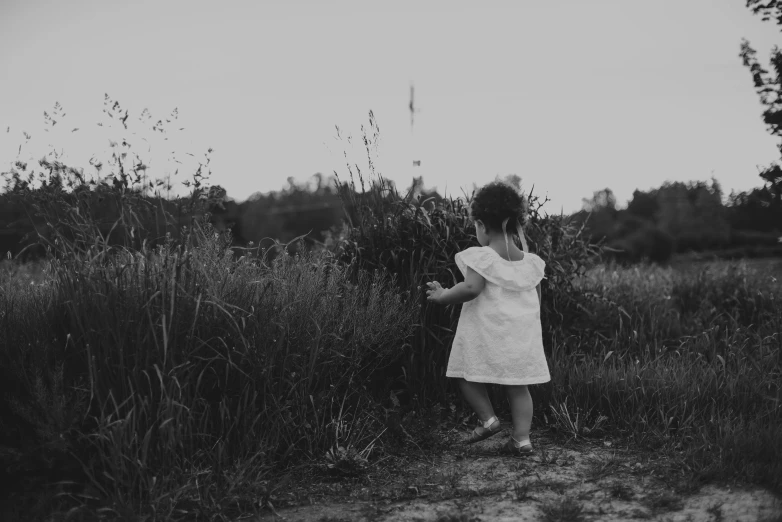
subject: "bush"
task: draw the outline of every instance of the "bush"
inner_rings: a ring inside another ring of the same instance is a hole
[[[643,223],[622,237],[609,243],[611,250],[606,258],[625,264],[631,264],[643,261],[647,261],[661,264],[666,263],[670,260],[674,249],[674,242],[672,237],[667,233],[651,223]]]
[[[119,509],[171,512],[184,500],[202,495],[205,483],[227,496],[234,484],[245,482],[257,488],[268,470],[308,456],[323,455],[336,445],[359,448],[367,458],[378,430],[352,430],[354,424],[374,426],[372,398],[367,389],[377,385],[379,371],[397,357],[411,332],[415,311],[394,288],[394,278],[382,272],[366,272],[340,263],[326,250],[290,257],[287,244],[269,251],[247,250],[238,260],[231,249],[230,235],[217,233],[205,220],[194,220],[213,204],[199,171],[194,177],[196,187],[189,197],[173,201],[147,197],[130,176],[120,175],[106,181],[88,182],[77,169],[42,159],[43,173],[36,187],[13,171],[9,190],[31,210],[40,226],[35,240],[46,248],[50,262],[42,281],[23,286],[18,278],[4,279],[0,299],[0,411],[9,422],[1,444],[16,450],[1,455],[11,469],[32,471],[38,486],[21,483],[16,495],[42,488],[52,468],[73,482],[66,493],[86,481],[97,495]]]
[[[10,426],[32,426],[36,445],[59,444],[79,457],[93,486],[115,502],[143,505],[187,482],[193,470],[207,466],[217,480],[236,462],[252,463],[245,478],[262,476],[270,467],[307,455],[324,455],[334,444],[360,444],[361,440],[336,440],[335,423],[350,417],[379,371],[397,356],[411,330],[413,311],[400,295],[388,289],[394,278],[340,266],[325,252],[278,257],[270,267],[254,255],[234,260],[228,236],[213,234],[208,226],[194,234],[198,244],[190,249],[170,243],[153,250],[77,251],[52,263],[47,281],[30,289],[8,286],[0,296],[0,354],[4,395],[15,398],[6,408],[17,416]],[[23,446],[21,427],[14,439],[3,443]],[[158,508],[172,508],[170,497]]]
[[[549,361],[552,372],[552,384],[540,390],[535,409],[543,422],[563,411],[587,429],[599,424],[613,432],[629,434],[638,445],[666,452],[703,478],[745,479],[781,490],[782,486],[782,412],[778,405],[782,372],[782,278],[770,274],[771,266],[756,269],[745,263],[718,262],[677,267],[641,266],[631,267],[597,267],[579,282],[579,291],[595,297],[589,309],[592,323],[581,326],[582,336],[559,336]]]
[[[731,232],[730,241],[730,246],[775,246],[779,244],[779,234],[772,232],[762,232],[751,230],[735,230]]]
[[[345,261],[356,260],[357,266],[370,270],[381,268],[396,276],[401,291],[410,291],[414,299],[423,303],[412,344],[400,361],[395,376],[400,379],[394,385],[419,396],[445,400],[448,390],[445,370],[450,346],[458,318],[458,307],[443,307],[426,302],[420,288],[428,281],[437,280],[449,287],[463,279],[453,262],[455,254],[477,243],[469,217],[469,200],[448,198],[414,198],[411,191],[402,196],[393,184],[375,172],[374,165],[370,159],[368,179],[365,180],[360,168],[355,166],[361,187],[357,189],[352,167],[348,164],[349,182],[339,180],[339,190],[351,224],[331,248]],[[545,202],[530,192],[530,213],[525,231],[531,251],[539,255],[547,264],[546,278],[543,282],[542,323],[549,334],[544,337],[549,347],[550,332],[583,316],[584,297],[573,291],[573,283],[597,257],[600,248],[589,244],[576,227],[566,217],[544,215],[541,210]],[[370,113],[370,123],[375,132],[370,138],[365,131],[363,137],[369,158],[379,132]]]
[[[626,267],[607,265],[593,269],[578,284],[578,291],[593,297],[590,313],[590,326],[583,325],[582,330],[597,333],[605,340],[623,339],[625,349],[638,353],[645,346],[655,344],[660,347],[677,346],[682,337],[698,335],[711,328],[751,328],[759,324],[773,323],[778,304],[774,296],[774,277],[762,271],[751,269],[747,264],[718,262],[677,268],[656,266]]]

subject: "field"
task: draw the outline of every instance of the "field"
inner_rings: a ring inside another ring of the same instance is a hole
[[[172,388],[164,376],[186,363],[158,353],[145,363],[134,354],[136,368],[111,368],[121,362],[108,353],[95,363],[100,337],[92,344],[94,367],[87,372],[93,383],[67,388],[66,357],[43,339],[70,340],[57,323],[47,322],[66,283],[68,312],[82,312],[94,335],[124,332],[111,338],[113,350],[137,350],[125,319],[92,301],[102,292],[96,287],[80,291],[76,284],[102,284],[132,319],[131,293],[136,304],[154,302],[166,281],[150,281],[153,276],[172,277],[177,267],[162,249],[144,265],[130,257],[110,288],[106,271],[98,279],[74,268],[4,265],[2,309],[4,366],[25,375],[32,392],[26,403],[19,399],[4,405],[19,421],[19,430],[32,427],[36,446],[4,444],[8,468],[31,473],[11,495],[8,504],[54,508],[56,494],[64,495],[85,514],[101,508],[106,516],[168,508],[169,516],[204,510],[206,520],[302,504],[307,492],[326,500],[323,483],[349,489],[404,462],[425,462],[453,458],[482,461],[487,456],[453,449],[474,419],[450,388],[445,403],[379,398],[379,394],[331,374],[328,385],[308,382],[309,391],[338,388],[340,395],[321,396],[321,403],[345,408],[326,408],[316,426],[317,410],[297,411],[289,398],[300,392],[292,366],[273,388],[254,390],[272,395],[285,386],[288,397],[266,397],[267,411],[252,410],[245,385],[231,391],[253,415],[225,413],[217,419],[193,418],[197,398],[185,397],[188,373],[181,371]],[[611,446],[633,454],[632,462],[643,462],[677,485],[679,502],[706,484],[744,483],[764,486],[778,493],[782,479],[782,413],[779,409],[781,360],[780,259],[657,267],[594,267],[573,288],[589,298],[592,308],[579,324],[551,328],[562,335],[549,340],[552,383],[535,388],[537,437],[548,453],[598,443],[598,453],[587,452],[590,474],[603,462],[605,479],[620,479],[626,458],[602,451]],[[214,306],[202,319],[216,321],[228,333],[242,333],[248,346],[261,344],[247,321],[308,323],[293,304],[303,299],[317,303],[312,287],[323,284],[325,302],[350,293],[351,283],[312,258],[289,260],[270,271],[220,255],[220,244],[209,244],[195,253],[190,283],[182,266],[180,284],[211,285],[212,298],[201,297],[202,307]],[[383,339],[376,338],[373,329],[396,345],[405,339],[403,301],[371,296],[372,289],[391,283],[377,275],[356,285],[353,305],[375,315],[358,346],[375,346],[374,354],[383,353]],[[108,393],[91,424],[83,422],[99,374],[124,371],[130,384],[135,370],[151,382],[157,406],[141,401],[124,410],[112,393],[118,383],[105,382]],[[192,339],[203,338],[193,320],[198,304],[188,307],[182,296],[161,298],[163,319],[151,323],[160,331],[147,339],[161,352],[177,349],[177,331],[193,329]],[[265,280],[267,288],[282,285],[271,301],[294,306],[289,315],[268,316],[272,321],[219,312],[241,296],[248,310],[261,294],[242,295],[242,283]],[[365,496],[409,501],[424,489],[421,474],[399,475],[395,486],[365,490]],[[225,449],[224,464],[205,452],[196,432],[214,430],[216,421],[235,447]],[[546,461],[501,465],[513,483],[544,474]],[[323,339],[340,319],[324,310],[307,341],[320,337],[324,349],[336,350]],[[332,357],[294,367],[366,371],[367,360],[345,366]],[[292,472],[307,479],[288,488],[299,496],[285,495],[269,486]],[[287,455],[265,453],[278,441],[296,437],[296,427],[305,434]],[[53,469],[84,481],[76,487],[67,480],[55,485],[34,474]],[[145,454],[168,450],[169,476]],[[227,373],[232,370],[217,352],[209,362]],[[28,349],[14,352],[8,337],[27,342]],[[237,352],[236,369],[264,366],[260,358],[243,367]],[[182,322],[164,312],[172,306],[187,318]],[[281,417],[300,426],[271,428]],[[503,486],[502,492],[481,492],[480,498],[513,491]],[[84,461],[85,445],[98,455]],[[228,507],[220,498],[234,498],[236,506]],[[279,408],[277,418],[268,413],[271,404]],[[207,380],[203,371],[189,381]],[[308,271],[315,278],[302,281]]]
[[[280,245],[272,252],[231,247],[231,238],[204,222],[191,228],[186,237],[132,247],[103,244],[81,212],[74,219],[75,239],[60,235],[53,243],[55,261],[22,266],[7,261],[0,269],[0,409],[5,423],[0,446],[5,493],[1,518],[33,520],[230,520],[265,517],[285,508],[291,517],[311,501],[317,511],[349,499],[363,501],[361,514],[337,509],[331,519],[389,519],[430,500],[435,508],[466,494],[478,503],[463,507],[479,520],[489,504],[524,498],[531,518],[546,512],[549,520],[588,519],[602,514],[662,517],[675,510],[772,514],[773,495],[782,492],[782,264],[779,259],[632,266],[594,265],[597,252],[560,218],[540,215],[533,204],[527,228],[532,249],[548,263],[542,303],[543,337],[553,381],[532,388],[535,411],[533,436],[542,451],[526,462],[497,458],[491,442],[466,451],[458,444],[475,420],[443,373],[459,307],[438,307],[425,302],[419,287],[430,279],[453,284],[453,253],[475,244],[464,204],[451,199],[429,208],[378,191],[354,195],[352,226],[313,252]],[[720,509],[702,497],[704,491],[738,502]],[[491,391],[499,412],[509,420],[500,389]],[[449,510],[430,509],[424,519],[457,516]],[[730,497],[726,487],[745,486],[750,497]],[[622,498],[640,505],[614,509],[605,506]]]
[[[778,520],[781,514],[778,496],[780,489],[779,333],[750,323],[740,328],[737,308],[749,306],[749,295],[781,291],[782,258],[732,262],[678,263],[673,267],[593,267],[576,287],[584,293],[595,293],[629,312],[615,331],[632,335],[602,339],[589,353],[563,347],[561,357],[551,357],[553,384],[537,387],[538,411],[532,434],[539,452],[529,459],[502,456],[496,451],[503,441],[493,439],[472,447],[459,444],[474,424],[474,418],[456,405],[428,410],[402,409],[399,428],[388,439],[381,465],[360,473],[304,472],[273,493],[274,505],[284,508],[262,519],[274,520],[277,513],[289,520],[563,520]],[[593,321],[590,333],[612,321],[608,313]],[[752,352],[765,343],[772,347],[752,365]],[[733,321],[738,330],[731,336],[727,327],[718,336],[715,332]],[[686,335],[695,328],[703,329],[701,336]]]
[[[737,260],[732,263],[735,265],[741,265],[746,266],[755,272],[767,274],[778,278],[782,277],[782,257],[762,257],[760,258],[752,258]],[[671,262],[671,266],[680,270],[696,269],[702,267],[707,267],[715,261],[694,260],[685,256],[674,256]],[[723,261],[720,263],[728,265],[732,264],[728,261]]]

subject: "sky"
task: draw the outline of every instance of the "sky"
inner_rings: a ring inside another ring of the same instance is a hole
[[[37,159],[50,150],[61,151],[66,162],[90,172],[89,157],[110,154],[109,142],[125,138],[150,167],[149,176],[162,177],[180,168],[177,179],[186,179],[210,147],[211,182],[226,187],[229,196],[241,202],[254,193],[283,189],[289,176],[302,183],[318,172],[348,178],[347,162],[367,169],[367,154],[358,140],[372,110],[380,130],[380,140],[371,148],[377,172],[406,188],[414,176],[423,176],[425,186],[453,196],[509,174],[521,176],[524,188],[551,199],[543,209],[550,213],[575,211],[597,190],[611,187],[621,207],[636,189],[647,190],[665,182],[718,179],[726,193],[761,186],[757,168],[779,159],[776,140],[767,134],[751,78],[738,56],[741,38],[748,38],[765,65],[771,48],[782,41],[779,28],[751,14],[743,0],[560,0],[556,2],[369,1],[171,0],[114,1],[0,0],[0,172],[17,160]],[[128,131],[103,113],[105,93],[129,113]],[[168,117],[176,107],[179,116],[164,134],[150,130],[156,120]],[[56,102],[64,108],[54,127],[47,127],[42,113],[52,114]],[[416,88],[414,124],[409,109],[411,84]],[[146,108],[152,119],[140,117]]]

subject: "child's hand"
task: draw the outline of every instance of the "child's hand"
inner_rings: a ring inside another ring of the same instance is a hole
[[[427,292],[427,300],[440,304],[440,298],[445,290],[440,284],[439,282],[435,281],[427,283],[428,288]]]

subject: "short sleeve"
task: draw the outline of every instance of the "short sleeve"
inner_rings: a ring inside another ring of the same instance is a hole
[[[511,290],[521,290],[533,288],[545,277],[545,262],[537,255],[527,252],[523,261],[509,263],[499,258],[497,254],[484,247],[471,247],[456,254],[455,261],[463,276],[467,276],[467,267],[471,268],[489,282]]]
[[[541,280],[546,278],[545,274],[545,270],[546,264],[544,260],[537,255],[533,253],[528,253],[525,255],[529,256],[529,259],[531,267],[530,271],[533,279],[536,279],[535,285],[537,285]]]
[[[487,279],[491,278],[490,270],[493,263],[492,255],[479,247],[471,247],[455,255],[455,261],[462,275],[466,277],[467,273],[467,267],[471,268],[483,277]]]

